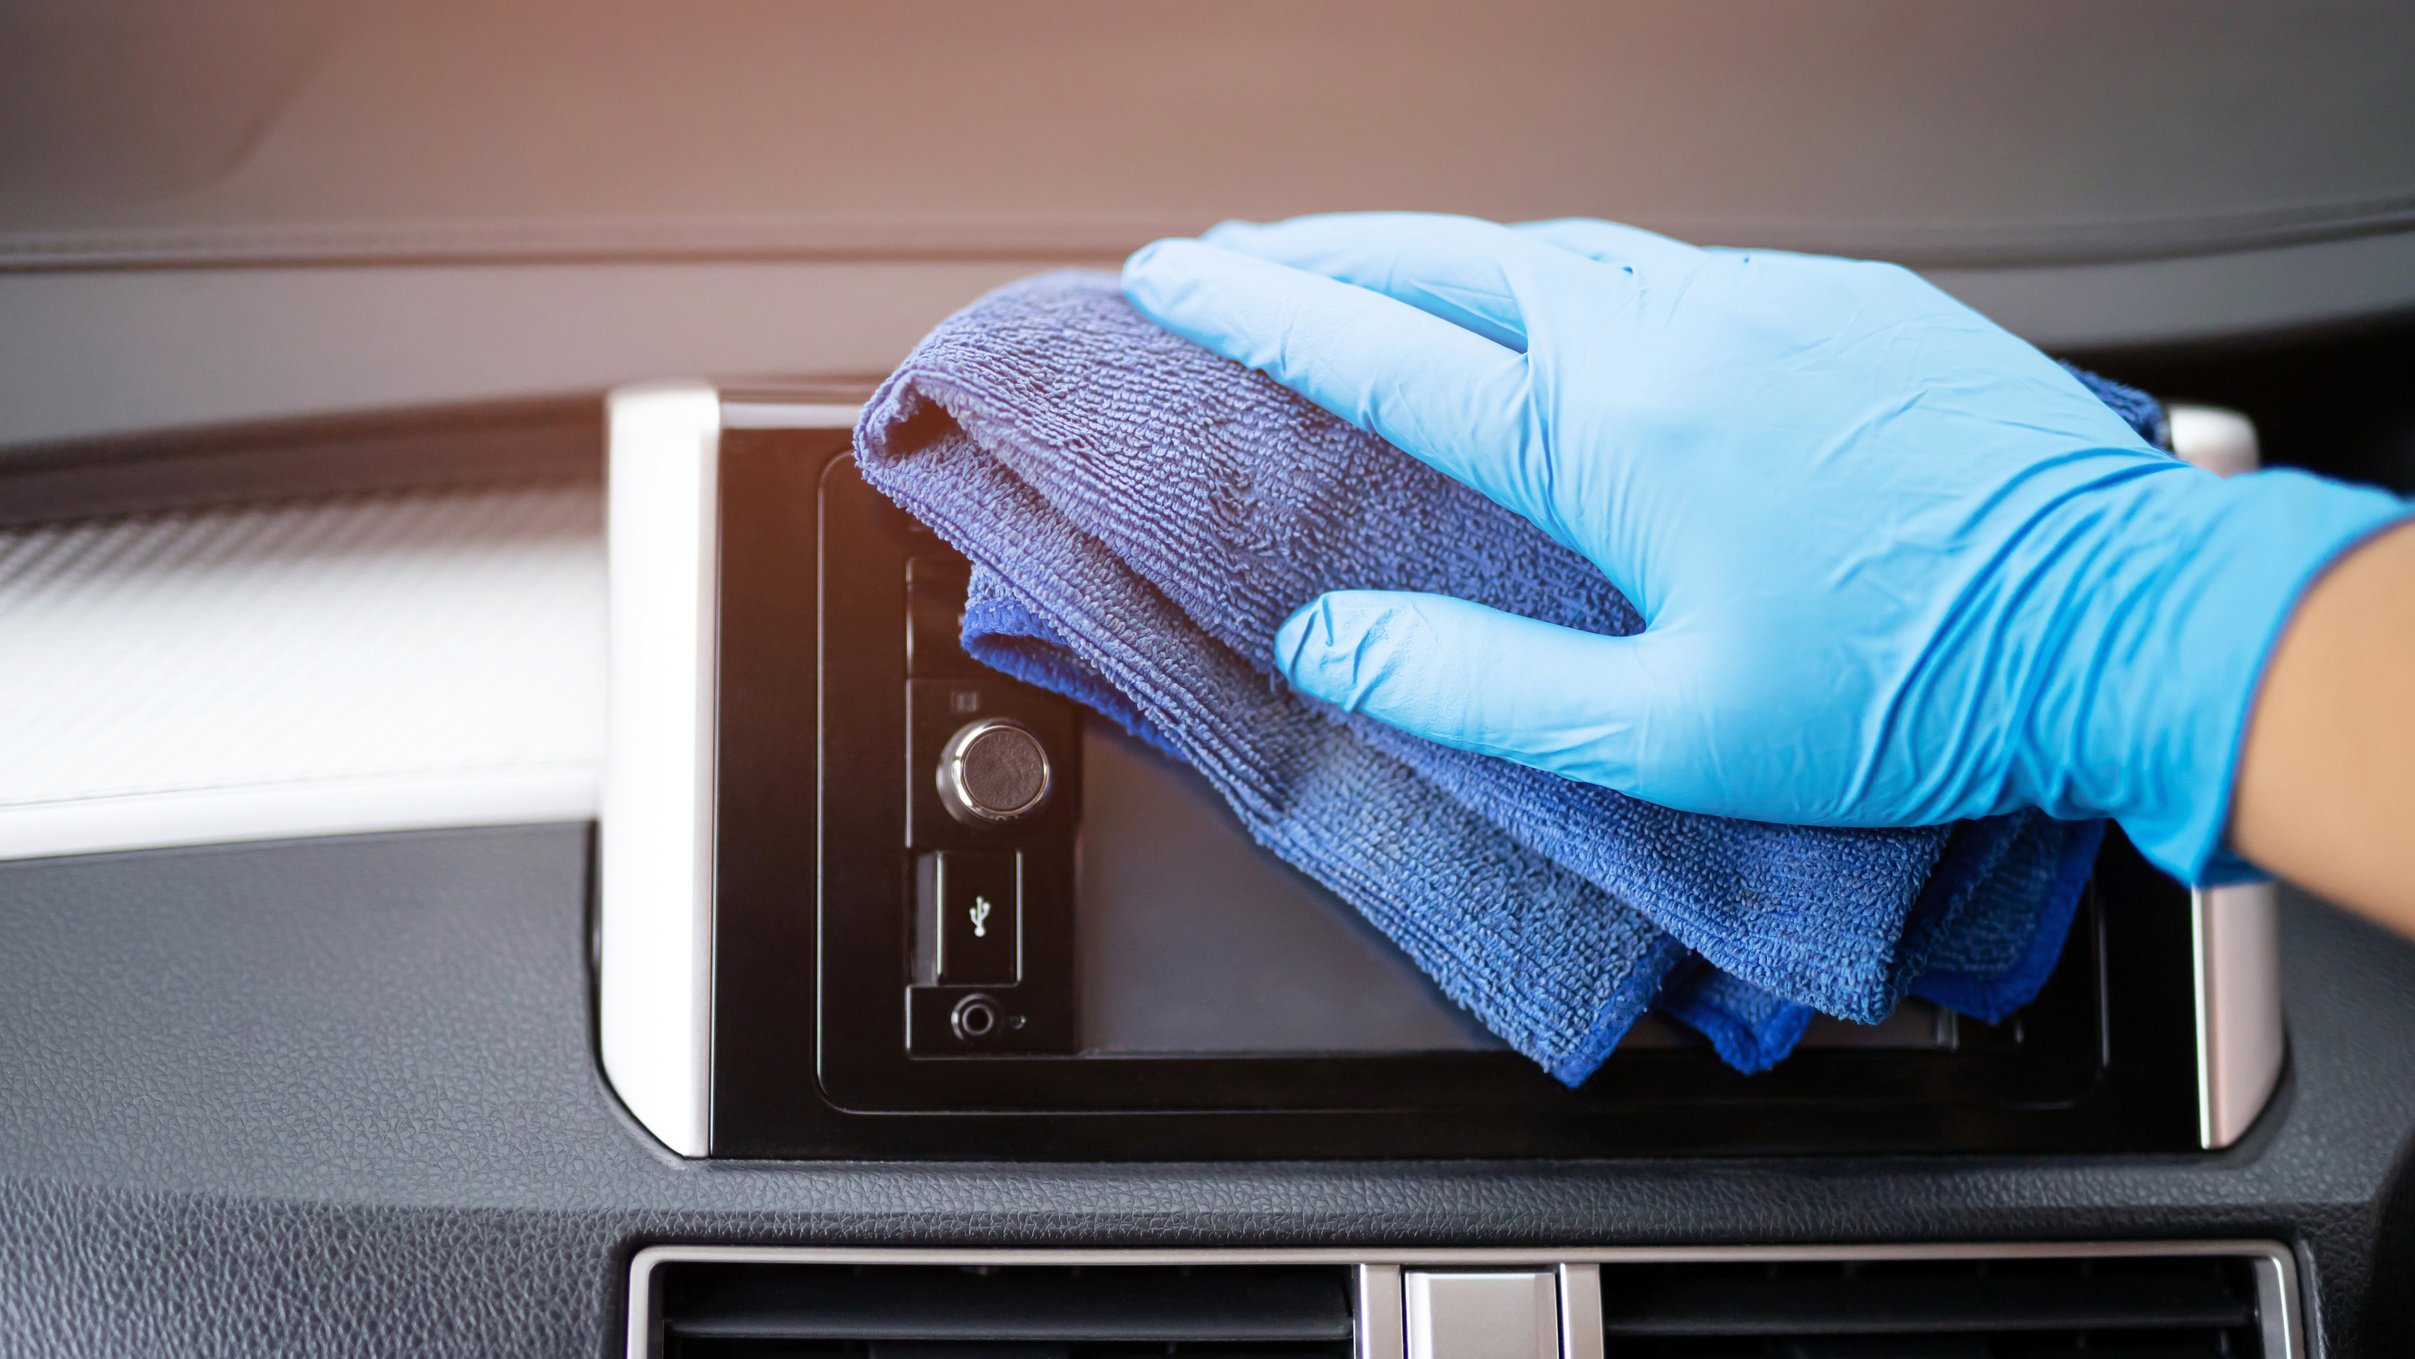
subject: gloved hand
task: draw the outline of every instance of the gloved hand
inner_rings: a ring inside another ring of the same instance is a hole
[[[2335,553],[2403,512],[2395,497],[2282,471],[2224,481],[2153,450],[2056,363],[1915,276],[1892,265],[1775,252],[1697,248],[1636,229],[1589,220],[1505,226],[1463,218],[1389,214],[1315,217],[1158,242],[1130,259],[1124,289],[1138,309],[1179,334],[1257,369],[1519,512],[1602,569],[1647,621],[1630,639],[1574,632],[1440,596],[1351,590],[1309,601],[1277,633],[1278,665],[1301,691],[1447,744],[1510,758],[1680,809],[1779,822],[1868,826],[1936,823],[2035,805],[2059,817],[2115,816],[2153,861],[2191,881],[2231,871],[2218,855],[2237,752],[2262,661],[2299,592]]]

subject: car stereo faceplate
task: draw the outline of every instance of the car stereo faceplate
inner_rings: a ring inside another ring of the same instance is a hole
[[[1651,1156],[1873,1152],[2168,1152],[2208,1145],[2208,1022],[2239,1028],[2207,981],[2207,906],[2144,865],[2117,834],[2109,837],[2060,965],[2035,1002],[2001,1025],[1911,1008],[1880,1030],[1825,1022],[1793,1057],[1759,1076],[1732,1072],[1700,1040],[1648,1025],[1574,1092],[1484,1039],[1344,909],[1250,847],[1180,771],[1112,743],[1068,703],[977,666],[956,645],[965,563],[860,480],[849,452],[852,405],[813,394],[678,387],[618,393],[612,411],[613,725],[601,860],[600,988],[605,1065],[631,1111],[678,1152],[730,1156],[1150,1157]]]

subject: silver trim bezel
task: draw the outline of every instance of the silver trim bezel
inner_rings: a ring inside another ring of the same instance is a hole
[[[1599,1262],[1569,1262],[1558,1265],[1558,1290],[1562,1359],[1605,1359],[1600,1268]]]
[[[651,1279],[656,1268],[669,1262],[975,1266],[1336,1264],[1354,1267],[1357,1316],[1377,1322],[1357,1327],[1356,1359],[1405,1359],[1403,1268],[1539,1268],[1559,1271],[1562,1359],[1600,1359],[1600,1265],[1626,1263],[1724,1263],[1801,1260],[2072,1259],[2160,1256],[2231,1256],[2254,1262],[2265,1359],[2303,1359],[2306,1350],[2295,1256],[2278,1241],[2235,1240],[1761,1246],[1420,1249],[1281,1248],[1257,1249],[1018,1249],[657,1245],[639,1249],[630,1263],[626,1352],[630,1359],[655,1359],[660,1304]],[[1590,1348],[1577,1338],[1591,1335]]]
[[[718,476],[721,431],[759,428],[852,429],[858,408],[834,403],[725,402],[714,385],[670,381],[618,388],[607,397],[608,717],[600,818],[597,933],[600,1052],[608,1080],[630,1113],[671,1151],[694,1158],[709,1154],[712,927],[719,533]]]
[[[2226,1149],[2242,1138],[2268,1105],[2285,1066],[2286,1048],[2279,963],[2277,894],[2269,883],[2200,889],[2191,893],[2192,961],[2195,995],[2195,1053],[2200,1147],[2209,1151]],[[2166,409],[2173,453],[2185,460],[2225,476],[2252,471],[2260,464],[2260,442],[2254,422],[2239,411],[2177,402]]]
[[[1355,1274],[1354,1359],[1399,1359],[1406,1351],[1406,1286],[1403,1268],[1398,1264],[1358,1264]]]
[[[2192,957],[2195,997],[2195,1044],[2200,1146],[2209,1152],[2236,1145],[2261,1115],[2278,1087],[2287,1056],[2278,956],[2278,897],[2272,884],[2249,884],[2198,890],[2191,893]]]
[[[1467,1359],[1466,1337],[1482,1335],[1481,1350],[1489,1356],[1517,1355],[1517,1359],[1562,1359],[1565,1346],[1563,1295],[1556,1267],[1506,1269],[1422,1268],[1403,1272],[1408,1359]]]

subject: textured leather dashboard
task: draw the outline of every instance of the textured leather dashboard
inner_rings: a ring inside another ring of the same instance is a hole
[[[2415,1207],[2391,1198],[2415,1123],[2415,950],[2315,903],[2293,899],[2285,917],[2294,1062],[2289,1088],[2242,1148],[2222,1156],[2007,1164],[1931,1160],[1167,1165],[685,1164],[655,1148],[618,1108],[596,1074],[587,956],[588,827],[544,826],[165,851],[0,865],[0,1352],[32,1354],[607,1354],[617,1335],[620,1279],[630,1251],[649,1242],[1453,1245],[2274,1235],[2298,1243],[2330,1354],[2352,1354],[2378,1242],[2415,1228]]]

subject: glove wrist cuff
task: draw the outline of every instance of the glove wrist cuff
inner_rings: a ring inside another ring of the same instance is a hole
[[[2194,482],[2175,500],[2162,562],[2137,591],[2113,605],[2128,616],[2109,629],[2114,652],[2131,672],[2117,681],[2116,707],[2127,713],[2103,729],[2120,747],[2090,751],[2096,808],[2115,817],[2149,860],[2190,884],[2237,875],[2242,865],[2222,851],[2238,760],[2264,667],[2299,599],[2331,563],[2372,534],[2408,515],[2414,506],[2378,489],[2343,485],[2291,470],[2253,473],[2218,483]]]

